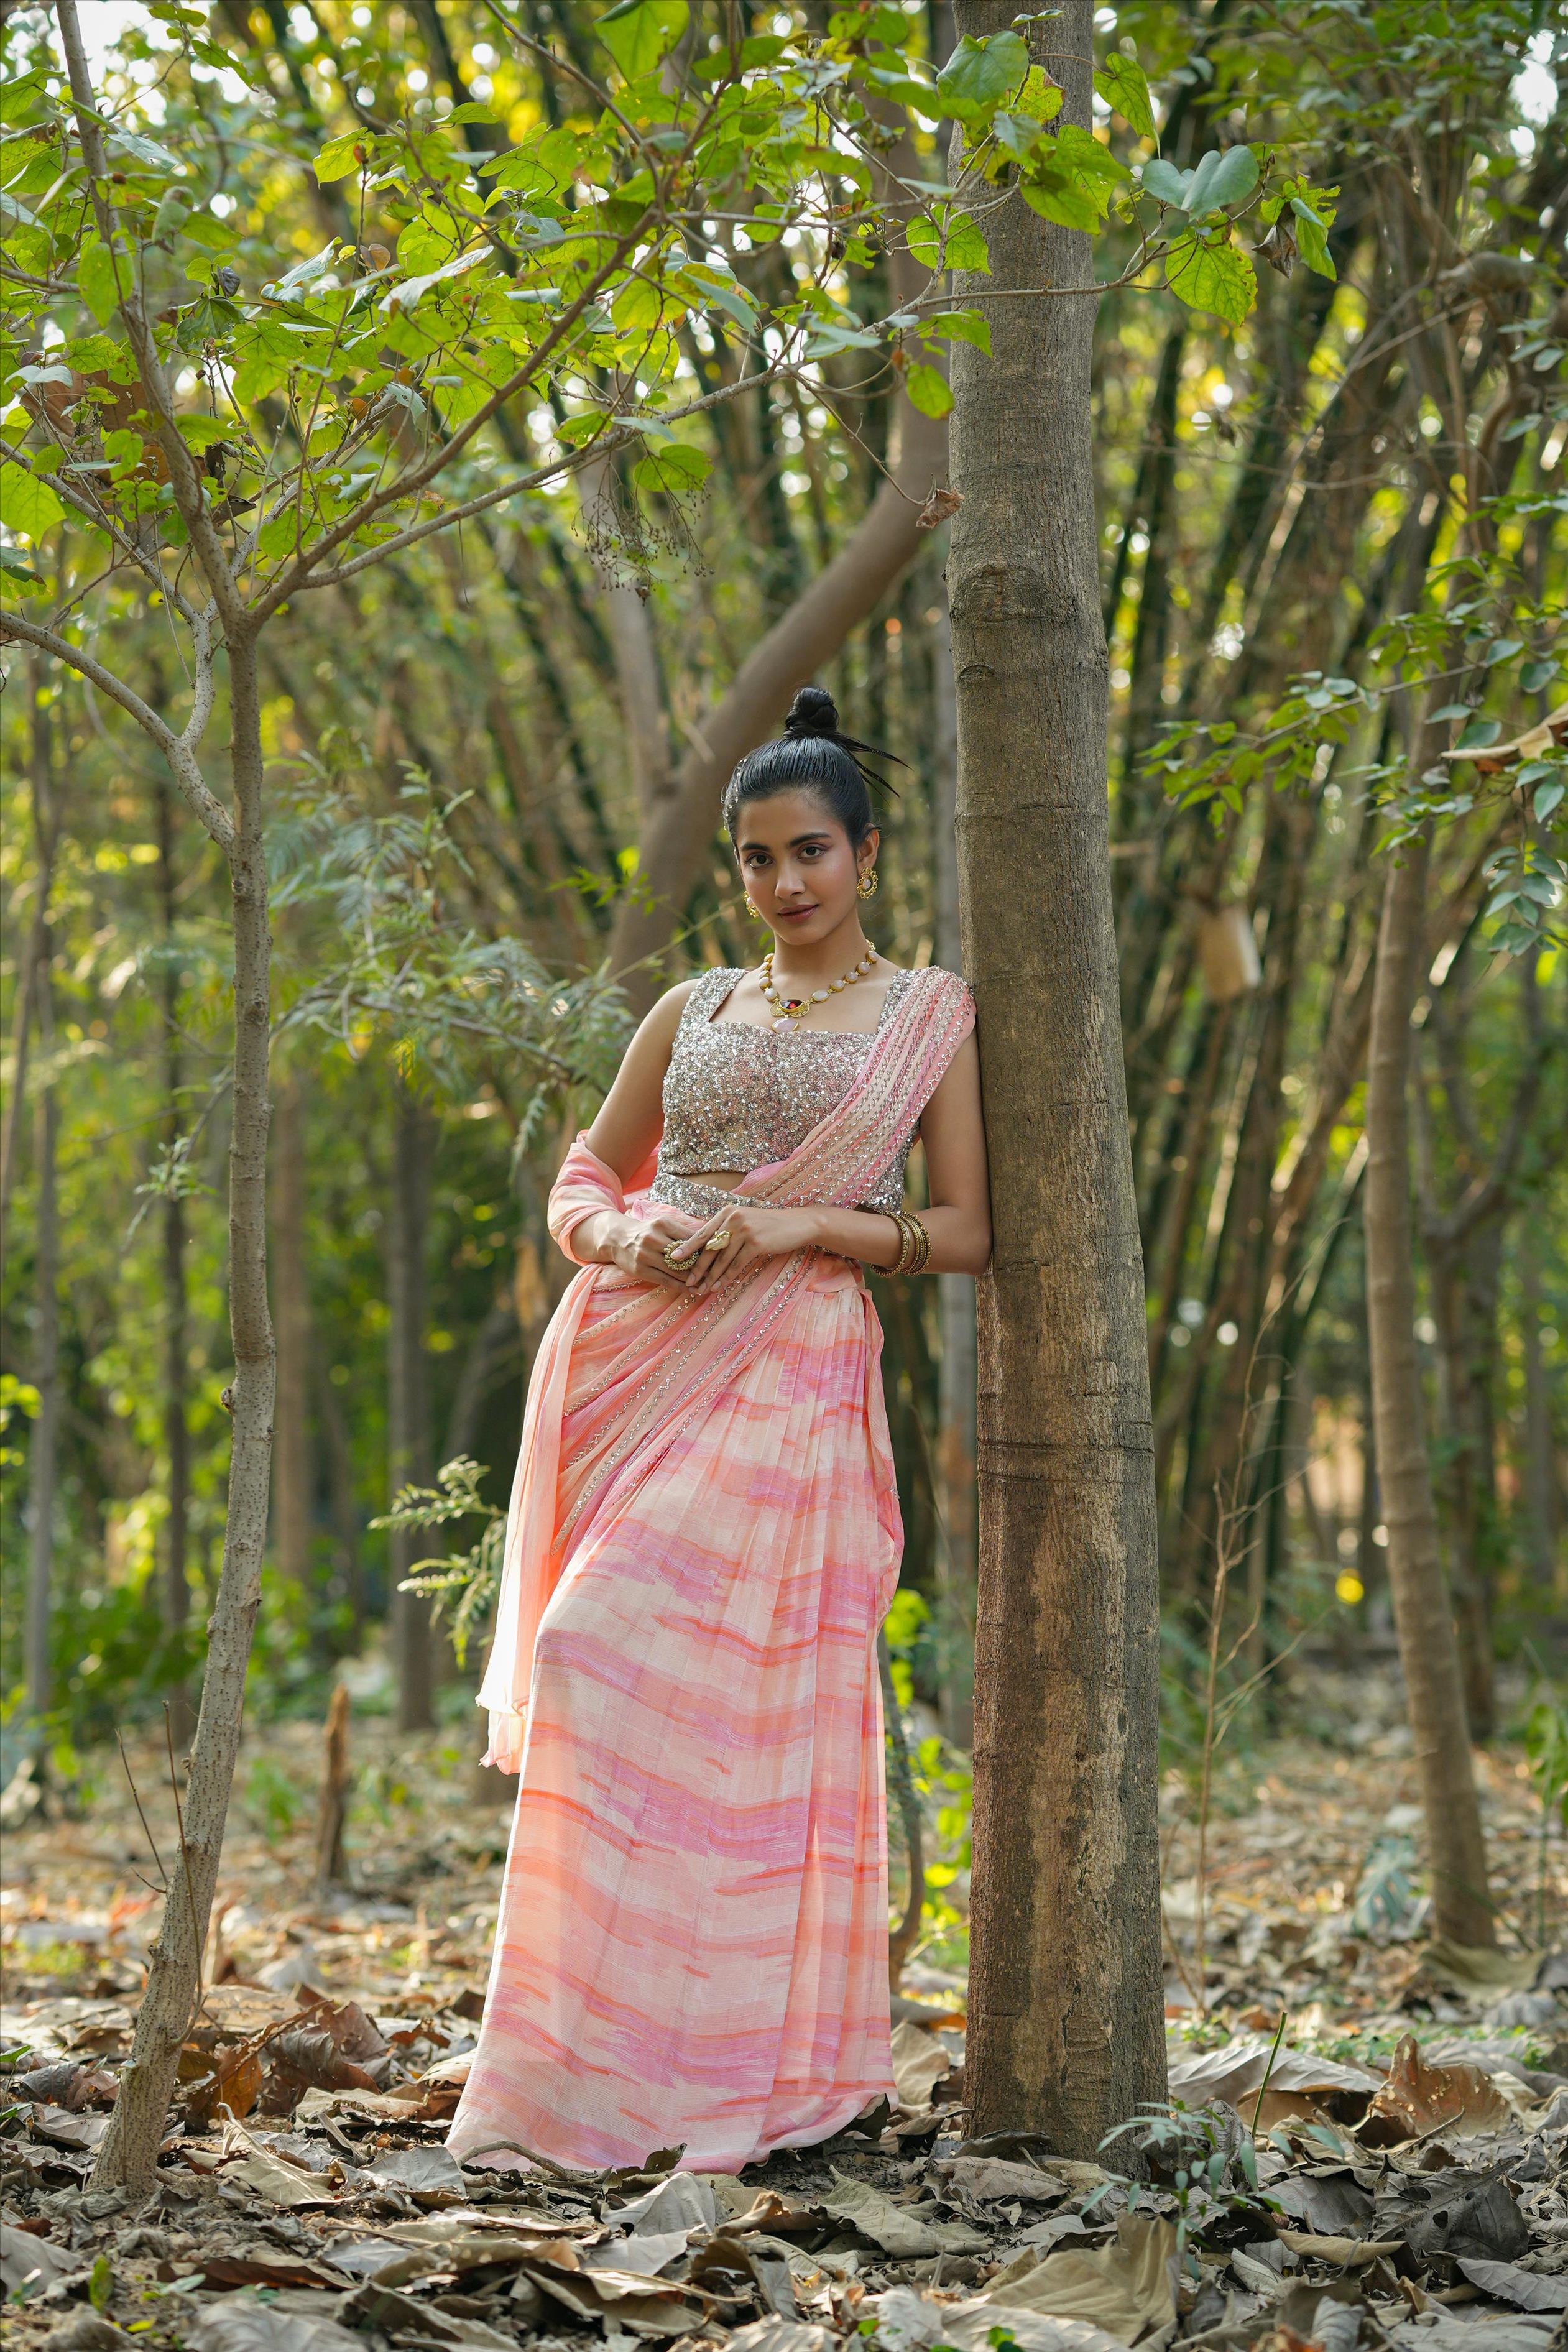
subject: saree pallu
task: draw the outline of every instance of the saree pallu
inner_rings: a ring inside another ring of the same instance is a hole
[[[874,1638],[896,1587],[902,1535],[879,1375],[880,1330],[858,1265],[817,1251],[763,1261],[697,1299],[592,1265],[572,1283],[542,1344],[530,1386],[492,1650],[479,1701],[491,1712],[489,1759],[521,1774],[483,2023],[448,2146],[470,2163],[507,2164],[530,2152],[584,2168],[641,2164],[654,2149],[682,2146],[682,2168],[734,2170],[776,2147],[824,2139],[893,2085],[889,2052],[882,1720]],[[922,972],[840,1103],[786,1160],[751,1172],[736,1191],[780,1205],[855,1205],[895,1156],[973,1019],[963,981]],[[573,1228],[595,1208],[623,1206],[619,1180],[577,1139],[552,1193],[550,1227],[570,1256]],[[623,1203],[634,1216],[658,1209],[635,1182]]]

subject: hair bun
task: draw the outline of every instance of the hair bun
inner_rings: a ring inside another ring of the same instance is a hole
[[[826,689],[815,685],[805,685],[795,692],[784,726],[784,735],[789,738],[832,738],[838,734],[839,715],[831,695]]]

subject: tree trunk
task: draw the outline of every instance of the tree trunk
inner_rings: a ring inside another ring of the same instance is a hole
[[[1525,1454],[1522,1481],[1530,1531],[1530,1554],[1537,1584],[1547,1596],[1556,1588],[1561,1598],[1568,1601],[1568,1561],[1558,1553],[1563,1510],[1552,1412],[1552,1388],[1544,1361],[1541,1336],[1542,1293],[1540,1240],[1533,1220],[1527,1216],[1521,1227],[1519,1268],[1521,1297],[1521,1335],[1525,1391]]]
[[[427,1363],[425,1343],[428,1300],[426,1262],[435,1124],[426,1108],[398,1080],[395,1096],[391,1215],[388,1225],[389,1366],[389,1486],[391,1497],[407,1484],[428,1484],[431,1477]],[[429,1603],[420,1595],[396,1589],[429,1547],[417,1530],[394,1530],[388,1538],[392,1589],[389,1606],[401,1730],[426,1729],[433,1722],[434,1661]]]
[[[316,1398],[325,1445],[333,1536],[337,1587],[349,1608],[352,1623],[350,1648],[357,1651],[362,1635],[365,1612],[364,1572],[360,1543],[361,1520],[355,1496],[352,1439],[341,1395],[331,1376],[331,1367],[317,1363]]]
[[[976,1562],[976,1285],[970,1276],[949,1274],[937,1277],[941,1337],[936,1463],[942,1521],[938,1554],[940,1706],[943,1729],[954,1745],[969,1749],[973,1739],[973,1652]],[[935,765],[931,800],[936,961],[946,970],[963,970],[956,830],[956,720],[951,633],[943,589],[933,635]]]
[[[163,1202],[164,1347],[163,1429],[167,1467],[167,1507],[162,1615],[166,1633],[177,1639],[184,1632],[189,1615],[188,1547],[190,1468],[187,1404],[188,1292],[186,1265],[187,1233],[184,1202],[177,1189],[170,1189]],[[165,1144],[171,1153],[180,1135],[183,1068],[179,1042],[180,974],[172,953],[175,925],[174,811],[173,788],[164,780],[157,790],[158,879],[165,955],[162,989],[164,1034]],[[170,1691],[171,1731],[177,1748],[187,1748],[195,1718],[183,1676]]]
[[[953,479],[963,497],[948,562],[958,714],[958,840],[965,967],[976,990],[994,1221],[994,1259],[979,1287],[980,1580],[976,1659],[971,2129],[1037,2128],[1063,2154],[1091,2158],[1107,2130],[1165,2090],[1157,1844],[1157,1560],[1143,1281],[1129,1141],[1110,887],[1106,770],[1107,666],[1098,573],[1090,423],[1092,294],[984,300],[993,291],[1092,284],[1089,239],[1042,222],[1016,197],[986,214],[992,275],[964,281],[957,299],[981,299],[992,323],[993,356],[953,346]],[[1062,120],[1090,122],[1091,8],[1072,0],[1036,42],[1067,90]],[[994,34],[1011,20],[1005,0],[959,0],[960,34]]]
[[[34,1011],[38,1001],[36,982],[45,951],[54,861],[59,835],[58,814],[51,788],[49,707],[43,701],[44,659],[33,654],[27,664],[34,834],[37,866],[33,909],[16,967],[11,1088],[0,1122],[0,1280],[5,1275],[9,1204],[20,1154],[28,1043]]]
[[[1387,1567],[1425,1815],[1436,1924],[1439,1932],[1468,1947],[1490,1946],[1494,1940],[1484,1841],[1474,1777],[1458,1646],[1440,1559],[1417,1346],[1408,1102],[1411,1014],[1421,978],[1426,887],[1431,844],[1430,823],[1390,860],[1377,950],[1366,1107],[1368,1156],[1364,1215],[1368,1319],[1378,1480],[1387,1536]]]
[[[275,1558],[280,1573],[302,1589],[310,1581],[313,1485],[310,1441],[310,1311],[304,1238],[306,1181],[304,1103],[296,1076],[284,1076],[276,1093],[272,1200],[272,1290],[276,1311],[277,1386],[274,1423],[272,1534]]]
[[[51,1624],[55,1517],[60,1411],[58,1188],[58,1110],[53,1082],[41,1088],[36,1108],[36,1305],[35,1380],[39,1400],[28,1451],[29,1561],[25,1628],[26,1710],[39,1731],[51,1706]],[[40,1047],[47,1054],[53,1044],[49,933],[46,928],[34,981],[37,1002]]]
[[[871,613],[927,542],[918,521],[928,497],[947,478],[946,421],[924,416],[900,392],[886,477],[860,523],[834,557],[753,647],[720,699],[690,731],[690,747],[641,843],[637,890],[624,895],[616,912],[608,959],[635,1011],[645,1011],[666,982],[658,967],[711,845],[725,785],[736,762],[784,717],[795,689],[839,652],[850,632]],[[897,301],[922,292],[929,272],[896,247],[887,257],[890,289]],[[878,197],[899,209],[898,171],[920,178],[925,167],[912,151],[894,149]]]
[[[235,837],[230,851],[234,966],[234,1072],[229,1190],[229,1307],[234,1355],[232,1446],[223,1561],[184,1805],[183,1833],[127,2064],[91,2178],[93,2189],[147,2187],[153,2178],[178,2060],[200,1993],[200,1970],[241,1727],[247,1669],[259,1595],[267,1529],[274,1375],[273,1341],[267,1298],[266,1165],[268,1117],[269,941],[262,820],[262,761],[254,639],[239,635],[228,642]]]

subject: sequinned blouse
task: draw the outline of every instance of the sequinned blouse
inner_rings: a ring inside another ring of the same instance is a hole
[[[724,1190],[689,1181],[700,1171],[746,1171],[784,1159],[849,1091],[878,1031],[844,1032],[720,1022],[713,1018],[745,973],[740,968],[716,968],[704,972],[689,993],[678,1025],[663,1090],[664,1126],[652,1195],[673,1207],[707,1217],[730,1196]],[[918,1129],[910,1129],[896,1160],[862,1208],[889,1213],[902,1203],[905,1165]],[[884,998],[877,1029],[888,1019],[914,974],[895,971]]]

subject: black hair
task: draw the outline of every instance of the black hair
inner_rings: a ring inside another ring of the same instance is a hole
[[[890,791],[888,781],[860,755],[896,760],[898,756],[856,741],[840,733],[837,709],[826,689],[808,684],[795,693],[782,737],[756,748],[736,765],[723,796],[722,820],[732,839],[742,806],[794,789],[814,790],[847,832],[852,848],[858,848],[876,822],[868,787],[872,782]]]

